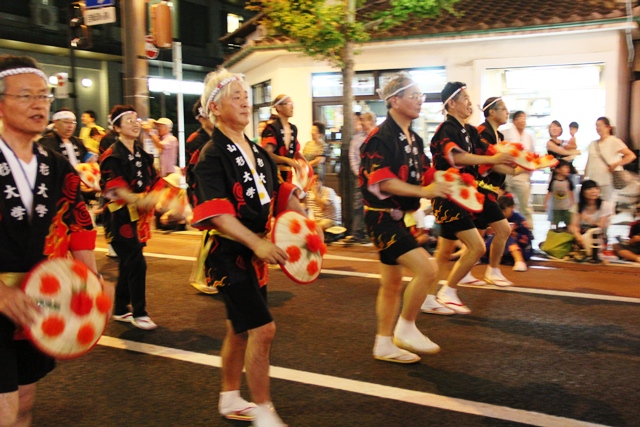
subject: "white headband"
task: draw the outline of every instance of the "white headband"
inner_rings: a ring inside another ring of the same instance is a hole
[[[490,108],[491,106],[502,99],[501,97],[497,97],[496,99],[484,107],[479,106],[483,112]]]
[[[45,73],[41,70],[36,68],[28,67],[23,67],[19,68],[8,69],[0,72],[0,80],[4,79],[5,77],[14,75],[32,73],[37,75],[40,77],[48,84],[48,79]]]
[[[286,95],[272,105],[272,108],[277,106],[278,105],[282,103],[287,99],[290,99],[290,96]]]
[[[234,76],[228,78],[221,81],[211,93],[203,107],[204,112],[208,118],[209,110],[208,104],[213,101],[222,88],[228,84],[235,81],[242,81],[242,78],[238,76]]]
[[[454,98],[461,90],[466,89],[466,86],[462,86],[455,91],[447,98],[443,104],[443,110],[446,110],[446,106],[448,102]]]
[[[131,113],[137,115],[136,111],[130,110],[128,110],[118,115],[112,120],[109,122],[113,125],[115,125],[115,122],[121,118],[123,116]]]
[[[76,117],[74,113],[70,111],[64,110],[63,111],[59,111],[53,114],[52,119],[54,121],[66,119],[76,120]]]
[[[383,90],[377,88],[377,92],[381,100],[386,101],[390,98],[397,95],[399,93],[413,86],[417,85],[417,83],[412,81],[411,83],[405,86],[398,89],[392,93],[384,97],[383,92]]]

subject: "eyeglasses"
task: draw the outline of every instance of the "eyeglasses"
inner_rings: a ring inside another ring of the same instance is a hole
[[[422,104],[423,103],[426,101],[427,95],[426,93],[420,94],[422,93],[414,93],[406,97],[412,101],[416,101],[421,100]]]
[[[30,104],[39,101],[44,101],[49,104],[54,101],[54,95],[49,93],[50,94],[41,94],[37,95],[27,94],[23,94],[17,95],[2,93],[0,96],[7,96],[16,98],[18,102],[26,104]]]
[[[61,124],[62,123],[66,125],[73,125],[77,124],[77,121],[65,120],[61,120]]]

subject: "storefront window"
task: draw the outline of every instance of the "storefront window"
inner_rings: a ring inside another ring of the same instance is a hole
[[[444,67],[436,67],[430,68],[409,70],[408,72],[412,79],[418,83],[422,92],[425,93],[440,93],[447,81],[446,71]],[[384,87],[391,79],[397,75],[398,71],[381,72],[380,79],[380,87]]]
[[[270,80],[252,86],[253,98],[253,105],[267,104],[271,102],[271,82]]]
[[[256,140],[260,137],[257,134],[257,127],[259,122],[269,120],[271,113],[271,82],[270,80],[252,86],[253,112],[253,133]]]
[[[341,73],[322,73],[312,75],[313,97],[335,97],[342,96],[343,92],[343,85]],[[356,73],[353,80],[352,85],[354,96],[375,95],[375,79],[373,73]]]
[[[587,160],[586,149],[590,142],[598,138],[595,128],[596,118],[605,115],[605,89],[602,77],[604,70],[604,64],[578,64],[570,65],[500,69],[486,69],[483,91],[487,96],[501,95],[510,112],[521,110],[527,113],[527,128],[534,136],[536,144],[535,148],[538,153],[546,153],[546,145],[549,138],[548,127],[552,120],[557,120],[562,124],[564,133],[559,137],[564,140],[569,139],[569,123],[576,121],[580,126],[576,137],[578,148],[582,152],[573,162],[578,171],[583,172]],[[484,100],[478,100],[479,104]]]
[[[327,139],[332,142],[338,156],[340,151],[341,132],[344,121],[344,114],[342,104],[343,87],[341,73],[321,73],[312,75],[312,88],[314,99],[314,120],[318,120],[327,124]],[[427,94],[427,101],[423,106],[420,117],[413,122],[413,129],[425,140],[425,150],[429,153],[429,143],[437,127],[443,121],[440,99],[440,92],[446,83],[446,71],[444,67],[414,69],[407,71],[419,85],[422,92]],[[390,79],[397,75],[400,70],[386,70],[382,71],[361,72],[356,73],[352,87],[354,92],[355,101],[353,107],[353,113],[370,111],[376,113],[378,125],[385,120],[387,113],[385,102],[380,99],[375,90],[387,84]]]

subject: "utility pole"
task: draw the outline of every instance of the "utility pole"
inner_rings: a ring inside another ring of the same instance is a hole
[[[186,164],[185,154],[185,140],[184,117],[184,109],[182,85],[183,78],[182,61],[182,49],[181,42],[177,41],[174,41],[172,50],[173,54],[173,66],[174,68],[173,73],[176,77],[179,85],[179,90],[177,96],[177,108],[178,130],[179,150],[179,160],[178,164],[181,169],[184,169]]]
[[[342,68],[343,84],[343,121],[340,163],[341,163],[340,176],[340,187],[342,199],[342,214],[343,224],[351,235],[356,231],[352,227],[354,190],[355,178],[351,170],[349,160],[349,146],[354,133],[353,108],[353,94],[352,83],[354,76],[354,42],[348,37],[342,52],[344,67]],[[345,5],[347,9],[347,24],[352,26],[355,22],[356,14],[356,0],[346,0]]]
[[[146,19],[146,1],[136,0],[121,0],[121,11],[122,33],[124,60],[124,103],[134,105],[139,117],[146,119],[149,115],[149,96],[147,79],[148,75],[148,66],[145,49]]]

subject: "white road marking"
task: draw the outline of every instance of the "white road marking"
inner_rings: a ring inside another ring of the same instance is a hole
[[[606,301],[611,301],[629,303],[640,304],[640,298],[628,297],[609,295],[592,294],[566,291],[560,291],[534,288],[514,287],[516,286],[504,287],[499,287],[491,285],[486,285],[482,286],[459,284],[458,286],[464,287],[483,288],[502,291],[547,295],[578,298]]]
[[[178,255],[164,254],[148,252],[144,252],[144,257],[160,258],[171,259],[183,261],[192,261],[192,262],[197,260],[197,258],[192,256],[182,256]],[[104,248],[95,248],[94,251],[97,252],[102,252],[106,253],[108,249]]]
[[[380,261],[377,259],[369,259],[353,257],[341,256],[339,255],[325,254],[323,259],[340,260],[348,261],[367,262],[373,262],[377,263]]]
[[[196,257],[183,256],[167,254],[162,254],[149,252],[145,252],[144,255],[150,257],[171,259],[189,261],[196,261]],[[372,262],[377,263],[380,261],[376,259],[369,259],[353,257],[342,256],[338,255],[325,254],[324,257],[325,259],[338,260],[348,261],[367,262]],[[95,248],[95,252],[102,252],[106,253],[108,249],[99,248]]]
[[[518,409],[443,396],[435,394],[411,390],[302,371],[282,367],[270,366],[270,377],[273,378],[370,396],[463,413],[543,427],[599,427],[603,425]],[[102,336],[97,344],[117,349],[133,351],[217,368],[221,368],[221,358],[217,356],[115,338],[106,336]]]
[[[564,297],[577,298],[596,300],[622,302],[627,303],[640,304],[640,298],[584,293],[533,288],[515,287],[499,287],[491,285],[485,285],[481,286],[460,284],[459,286],[490,290],[513,292]],[[328,269],[323,268],[320,274],[346,276],[380,280],[380,275],[376,273],[365,273],[359,272]],[[144,252],[146,257],[170,259],[185,261],[196,261],[196,257],[191,257],[185,256]],[[324,255],[329,259],[336,259],[353,260],[369,262],[378,260],[372,260],[350,257],[343,257],[332,255]],[[96,248],[95,251],[100,252],[107,252],[108,249]],[[413,278],[405,276],[402,281],[409,281]],[[280,267],[274,266],[270,266],[270,268],[278,269]]]
[[[514,287],[501,287],[490,285],[481,285],[483,286],[459,284],[460,287],[467,287],[479,289],[525,293],[557,296],[609,301],[623,302],[628,303],[640,304],[640,298],[618,296],[582,293],[566,291],[550,290],[534,288]],[[380,278],[380,274],[370,273],[365,273],[336,270],[322,269],[320,274],[340,275],[376,279]],[[409,282],[412,278],[404,275],[403,281]]]

